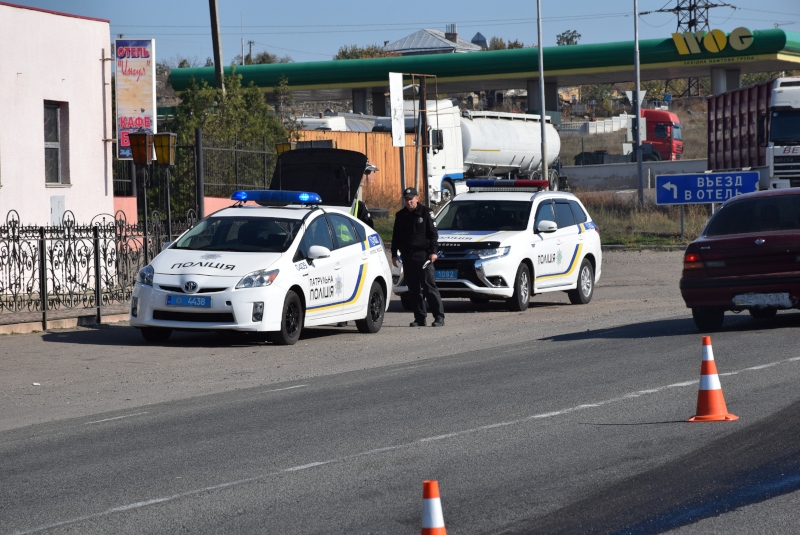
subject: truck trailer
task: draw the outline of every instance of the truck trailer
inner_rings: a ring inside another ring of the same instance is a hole
[[[455,194],[466,191],[465,179],[477,176],[493,176],[511,178],[540,178],[542,158],[541,149],[541,119],[539,115],[461,110],[456,102],[446,99],[426,102],[429,146],[426,150],[428,176],[429,198],[431,202],[443,204],[449,201]],[[546,117],[546,133],[549,189],[559,189],[559,163],[560,139],[557,130]],[[405,101],[404,106],[406,132],[413,133],[418,125],[415,102]],[[376,118],[376,130],[391,131],[391,123],[388,117]]]
[[[715,172],[748,169],[760,172],[759,189],[800,187],[800,77],[784,77],[708,97],[708,169]]]

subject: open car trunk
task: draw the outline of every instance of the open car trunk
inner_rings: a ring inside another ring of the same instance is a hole
[[[342,149],[318,148],[288,150],[281,154],[278,158],[270,186],[270,190],[285,190],[314,192],[320,195],[323,205],[350,207],[356,195],[367,165],[367,156],[361,153]]]

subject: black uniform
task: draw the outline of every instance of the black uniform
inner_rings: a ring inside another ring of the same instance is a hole
[[[435,320],[444,320],[444,311],[440,295],[435,283],[434,264],[423,267],[429,256],[438,252],[438,234],[431,210],[419,202],[414,212],[404,208],[396,213],[391,244],[393,257],[397,257],[398,250],[402,254],[403,266],[406,283],[413,304],[412,308],[416,322],[421,325],[425,324],[426,317],[425,300],[427,301]]]

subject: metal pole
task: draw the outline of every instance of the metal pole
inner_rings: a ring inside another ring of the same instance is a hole
[[[166,200],[167,218],[167,222],[168,242],[172,242],[172,232],[171,209],[170,184],[171,179],[170,168],[169,166],[165,166],[166,184]]]
[[[542,27],[541,4],[541,0],[537,0],[537,20],[538,42],[538,69],[540,101],[540,115],[541,137],[542,167],[542,178],[549,181],[546,135],[546,115],[543,58]]]
[[[684,240],[685,231],[684,216],[684,206],[682,203],[680,206],[680,216],[681,238],[681,242],[685,241]]]
[[[48,325],[47,315],[48,305],[47,285],[46,262],[46,252],[45,229],[44,227],[39,227],[39,262],[40,282],[39,287],[40,299],[42,310],[42,327],[43,331],[47,331]]]
[[[134,161],[132,159],[128,161],[128,173],[131,183],[131,192],[134,197],[136,197],[138,193],[136,174],[136,170]]]
[[[263,140],[264,142],[264,168],[263,185],[264,189],[268,188],[267,180],[268,164],[268,147],[266,135]],[[252,44],[251,47],[252,49]],[[251,56],[252,58],[252,53]]]
[[[634,0],[634,30],[635,34],[634,49],[635,82],[634,95],[634,106],[635,113],[634,122],[635,126],[634,131],[634,138],[637,166],[638,188],[638,197],[640,205],[644,206],[643,168],[641,142],[641,113],[639,99],[641,86],[640,81],[640,67],[639,44],[638,21],[639,12],[638,9],[638,0]]]
[[[401,192],[401,198],[402,194],[406,187],[406,182],[405,163],[404,146],[399,147],[400,167]]]
[[[428,163],[427,159],[429,148],[427,126],[427,112],[426,77],[421,75],[420,82],[420,108],[419,112],[420,134],[420,142],[422,156],[421,167],[422,168],[420,189],[426,204],[430,205],[430,199],[428,195]]]
[[[197,213],[198,219],[204,219],[204,172],[203,155],[202,128],[196,128],[195,133],[195,167],[196,189],[196,195]]]
[[[144,170],[144,177],[142,181],[142,185],[144,208],[144,214],[143,221],[144,225],[143,238],[143,244],[144,262],[143,267],[149,263],[148,233],[148,211],[146,191],[147,181],[147,168],[145,165]]]
[[[96,322],[98,325],[102,323],[101,308],[102,297],[101,274],[101,259],[99,232],[99,227],[94,225],[93,230],[94,261],[95,279],[95,289],[94,287],[96,306]]]

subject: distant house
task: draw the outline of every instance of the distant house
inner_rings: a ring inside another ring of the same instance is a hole
[[[488,49],[488,44],[486,38],[478,31],[472,39],[471,43],[484,49]]]
[[[409,55],[437,54],[446,53],[461,53],[481,51],[481,46],[459,38],[456,25],[447,25],[447,31],[443,32],[435,29],[422,29],[408,36],[389,44],[384,47],[385,52],[393,52],[404,56]]]
[[[4,225],[7,213],[15,209],[24,225],[47,225],[59,223],[65,210],[72,211],[78,223],[88,223],[98,213],[114,213],[113,183],[111,174],[112,148],[111,77],[110,68],[112,58],[109,21],[60,13],[0,2],[0,156],[0,225]]]

